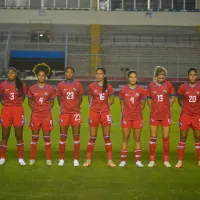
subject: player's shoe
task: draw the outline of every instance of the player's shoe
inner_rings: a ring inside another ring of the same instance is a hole
[[[5,163],[5,158],[1,158],[0,161],[0,165],[4,165]]]
[[[35,160],[31,159],[29,162],[29,165],[34,165],[35,164]]]
[[[51,166],[52,165],[52,161],[50,160],[46,160],[46,164],[47,166]]]
[[[182,161],[178,161],[178,162],[175,167],[177,168],[181,168],[182,166]]]
[[[154,161],[150,161],[148,165],[148,167],[155,167],[155,162]]]
[[[26,165],[26,164],[24,160],[25,159],[20,159],[19,158],[18,163],[22,166]]]
[[[136,164],[137,167],[141,168],[145,167],[144,166],[141,161],[137,161]]]
[[[126,165],[126,161],[121,161],[121,164],[120,162],[119,167],[125,167]]]
[[[60,159],[58,165],[59,166],[63,166],[65,162],[64,163],[64,159]]]
[[[164,162],[164,166],[166,166],[168,168],[172,167],[171,166],[171,164],[167,161]]]
[[[116,167],[116,166],[112,160],[108,160],[107,166],[108,165],[110,167]]]
[[[86,160],[86,162],[82,165],[85,167],[87,167],[91,165],[91,160]]]
[[[79,165],[79,161],[78,160],[74,160],[73,163],[75,167],[78,167]]]

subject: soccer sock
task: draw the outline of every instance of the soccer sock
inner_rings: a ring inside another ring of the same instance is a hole
[[[30,160],[35,160],[35,156],[36,152],[37,142],[39,138],[39,135],[32,135],[32,139],[30,147]]]
[[[112,160],[112,144],[110,138],[110,136],[105,136],[104,138],[106,151],[107,153],[107,158],[108,160]]]
[[[6,145],[0,145],[0,158],[4,158],[4,160],[6,156],[7,146]]]
[[[88,143],[87,152],[87,157],[86,155],[87,159],[87,160],[91,160],[93,152],[96,139],[96,137],[90,137],[90,139]]]
[[[19,159],[23,159],[24,155],[24,143],[18,143],[17,145],[18,157]]]
[[[155,137],[151,137],[150,140],[149,150],[150,152],[150,161],[154,161],[155,159],[156,144],[157,138]]]
[[[79,134],[75,134],[73,135],[74,143],[74,159],[77,160],[78,160],[79,156],[80,148],[80,135]]]
[[[169,137],[165,137],[167,138],[163,138],[163,151],[164,157],[163,155],[164,162],[167,161],[169,161],[169,152],[170,148],[169,141]]]
[[[125,150],[121,150],[121,161],[125,161],[126,163],[127,156],[127,152],[129,151]]]
[[[60,153],[60,160],[64,159],[65,150],[67,137],[67,134],[62,134],[61,132],[60,137],[59,147]]]
[[[139,149],[135,150],[135,158],[136,162],[139,161],[141,161],[141,151],[142,150]]]
[[[178,146],[178,161],[182,161],[184,156],[185,147],[186,143],[184,142],[179,141]]]
[[[200,142],[196,142],[195,144],[196,152],[198,160],[199,162],[200,160]]]
[[[43,136],[43,138],[45,143],[44,146],[45,144],[46,156],[46,160],[51,160],[51,145],[50,136]]]

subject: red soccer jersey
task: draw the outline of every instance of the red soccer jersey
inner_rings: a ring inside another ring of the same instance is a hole
[[[43,116],[51,114],[51,110],[50,101],[51,100],[55,99],[56,94],[54,89],[53,86],[46,84],[45,85],[43,88],[41,88],[36,84],[35,84],[31,86],[28,91],[28,98],[31,98],[32,100],[32,113],[33,113],[39,116]]]
[[[110,107],[108,101],[108,97],[112,95],[114,95],[114,91],[112,86],[109,83],[107,89],[104,94],[102,91],[103,87],[97,84],[99,83],[95,82],[94,82],[90,84],[88,88],[88,95],[92,96],[91,97],[90,105],[90,109],[95,112],[105,112],[110,111]]]
[[[156,120],[164,120],[167,115],[170,117],[171,117],[170,106],[170,98],[175,95],[175,93],[173,85],[169,81],[165,81],[162,85],[158,85],[154,82],[152,82],[148,85],[147,92],[147,97],[152,99],[151,107],[151,111],[150,115],[151,119]]]
[[[146,98],[146,92],[144,88],[142,86],[138,85],[133,89],[131,89],[128,85],[124,85],[126,86],[122,87],[119,93],[119,98],[124,101],[124,107],[122,113],[123,117],[130,120],[141,120],[142,118],[141,100],[145,100]]]
[[[23,86],[23,95],[22,93],[17,91],[16,88],[15,83],[11,83],[8,81],[3,81],[0,85],[0,95],[2,96],[3,100],[3,104],[7,106],[21,106],[23,102],[22,101],[22,96],[25,96],[27,91],[26,85],[24,83]]]
[[[178,94],[182,96],[183,96],[183,102],[182,107],[181,114],[185,114],[191,116],[200,116],[200,83],[198,83],[193,87],[191,87],[188,83],[184,83],[179,87]]]
[[[79,97],[83,95],[83,89],[81,83],[75,80],[74,81],[69,83],[70,82],[63,81],[58,84],[57,89],[57,94],[60,99],[61,113],[64,114],[73,114],[80,113],[79,98]]]

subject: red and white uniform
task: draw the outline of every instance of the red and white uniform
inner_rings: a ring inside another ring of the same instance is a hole
[[[25,84],[23,84],[23,94],[22,92],[18,92],[16,88],[15,83],[11,83],[8,81],[3,81],[0,85],[0,94],[2,98],[3,102],[3,105],[1,115],[1,123],[3,127],[9,127],[12,125],[16,126],[14,127],[19,127],[24,125],[25,123],[24,110],[22,104],[23,104],[22,99],[23,96],[26,96],[27,89]]]
[[[179,87],[178,94],[183,97],[183,101],[182,106],[181,113],[179,121],[179,126],[181,130],[187,130],[190,128],[192,128],[194,130],[200,130],[200,83],[195,83],[197,84],[193,87],[191,87],[188,83],[184,83]]]
[[[114,95],[114,91],[112,86],[109,83],[107,89],[104,93],[102,91],[103,87],[97,84],[99,83],[96,82],[94,82],[90,84],[88,88],[88,95],[91,95],[90,108],[89,125],[92,127],[98,127],[99,123],[103,126],[110,126],[112,122],[111,116],[110,113],[110,107],[108,101],[109,96]]]
[[[57,96],[59,97],[60,101],[60,108],[61,114],[60,112],[59,122],[60,126],[69,126],[69,125],[73,126],[77,126],[81,124],[80,108],[79,103],[79,97],[83,95],[83,89],[81,83],[75,80],[74,80],[71,82],[63,81],[58,84],[57,89]]]
[[[159,125],[164,126],[170,126],[172,122],[171,117],[170,100],[171,96],[175,96],[175,93],[173,85],[169,81],[165,81],[162,85],[158,85],[154,82],[152,82],[148,85],[147,92],[147,98],[152,98],[150,116],[149,123],[150,125],[159,126]]]
[[[31,118],[29,126],[31,130],[36,131],[40,130],[40,128],[45,131],[51,131],[53,128],[53,123],[51,109],[50,101],[55,99],[56,95],[55,90],[52,85],[44,84],[46,85],[42,88],[41,88],[36,84],[35,84],[31,86],[28,91],[28,98],[31,99],[32,99],[32,107]]]
[[[143,124],[142,109],[141,104],[141,100],[146,100],[146,92],[144,88],[142,86],[138,85],[133,89],[131,89],[128,85],[124,85],[126,86],[122,87],[119,93],[119,97],[121,101],[122,99],[124,103],[124,107],[122,113],[121,126],[124,128],[133,128],[138,129],[142,128]]]

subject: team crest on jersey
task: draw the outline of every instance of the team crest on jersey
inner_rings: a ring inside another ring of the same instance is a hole
[[[196,92],[199,96],[200,92],[199,91]]]
[[[10,89],[5,89],[5,92],[8,92],[9,90]]]
[[[72,89],[76,91],[76,88],[74,88]]]
[[[67,89],[63,89],[64,93]]]
[[[43,94],[46,96],[48,96],[48,93],[46,92]]]
[[[138,97],[139,95],[139,93],[135,93],[137,94],[134,96]]]
[[[156,94],[156,91],[153,91],[153,94]]]
[[[167,92],[167,90],[163,90],[163,93],[166,94]]]
[[[126,93],[125,96],[129,96],[130,95]]]
[[[126,124],[126,121],[123,121],[124,124]]]

